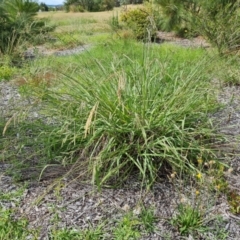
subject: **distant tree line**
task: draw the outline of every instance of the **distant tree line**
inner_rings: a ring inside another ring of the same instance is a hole
[[[49,11],[49,8],[45,3],[41,2],[39,6],[39,10],[44,11]]]
[[[115,7],[118,7],[122,5],[131,4],[142,4],[144,0],[65,0],[64,5],[63,7],[56,7],[54,8],[47,5],[46,3],[42,2],[39,5],[39,10],[42,11],[65,10],[64,9],[68,12],[70,11],[73,12],[81,12],[88,11],[92,12],[103,11],[107,11],[111,10]]]
[[[126,4],[139,4],[143,3],[143,0],[66,0],[64,3],[64,4],[66,11],[81,12],[88,11],[92,12],[103,11],[107,11],[111,10],[115,7],[117,7]]]
[[[42,2],[39,4],[39,11],[44,11],[42,12],[47,11],[59,11],[64,10],[64,6],[62,5],[52,6],[54,5],[47,5],[46,3]]]

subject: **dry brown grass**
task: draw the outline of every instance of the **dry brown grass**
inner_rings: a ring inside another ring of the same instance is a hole
[[[57,11],[59,12],[42,12],[37,15],[41,18],[49,18],[52,24],[56,25],[56,32],[60,33],[78,31],[89,31],[94,32],[103,31],[101,30],[107,31],[111,28],[109,28],[108,20],[113,16],[114,12],[115,11],[102,12],[90,13],[92,12],[76,13],[71,12],[67,13],[62,11]],[[91,21],[90,22],[86,24],[87,21]]]
[[[80,18],[91,19],[93,19],[99,22],[105,21],[109,19],[109,17],[111,17],[113,13],[113,11],[101,12],[91,13],[93,12],[86,12],[80,13],[82,12],[75,13],[71,12],[67,13],[63,11],[59,11],[55,12],[42,12],[38,13],[38,17],[43,18],[51,18],[51,20],[55,20],[56,21],[65,19],[72,20],[76,20]]]
[[[70,36],[74,39],[80,42],[87,43],[91,42],[95,42],[94,38],[100,34],[104,34],[110,32],[111,28],[109,22],[113,16],[120,15],[123,10],[127,9],[138,8],[142,5],[128,5],[127,7],[121,8],[123,7],[115,8],[111,11],[99,12],[67,12],[62,11],[50,12],[39,12],[38,15],[39,18],[48,18],[52,24],[56,26],[55,32],[57,35],[57,37],[61,36],[67,37],[65,36]],[[65,39],[64,42],[69,41]]]
[[[34,74],[29,75],[31,76],[25,77],[17,77],[13,80],[15,85],[20,86],[28,84],[29,85],[35,86],[39,86],[43,84],[49,87],[52,83],[53,85],[54,80],[56,80],[57,74],[49,71],[45,71],[47,72],[41,72]]]
[[[87,13],[89,12],[83,13],[74,13],[70,12],[68,13],[61,11],[57,11],[59,12],[44,12],[38,13],[38,17],[43,18],[49,18],[53,21],[59,21],[65,19],[69,21],[72,20],[84,19],[93,19],[101,22],[104,19],[108,19],[109,15],[109,13],[103,13],[101,12],[96,14],[94,13]]]
[[[63,11],[49,12],[40,12],[38,13],[38,17],[43,18],[50,18],[53,20],[61,20],[65,19],[72,20],[81,18],[97,20],[95,21],[100,22],[104,22],[114,15],[114,13],[119,13],[124,9],[120,7],[118,8],[114,8],[114,10],[113,11],[95,12],[80,12],[76,13],[71,12],[67,13]],[[142,5],[129,5],[128,4],[127,9],[137,8],[141,6]]]

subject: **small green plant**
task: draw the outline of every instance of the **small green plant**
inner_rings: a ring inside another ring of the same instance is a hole
[[[178,207],[178,211],[177,215],[173,217],[173,218],[170,222],[173,226],[177,227],[181,235],[185,235],[191,233],[199,231],[201,231],[205,228],[203,225],[203,217],[201,212],[198,208],[197,206],[193,207],[187,204],[182,204],[181,202]]]
[[[5,65],[1,66],[0,67],[0,82],[4,80],[8,80],[16,73],[16,69],[12,67]]]
[[[2,240],[21,239],[25,239],[29,236],[31,232],[27,230],[28,223],[25,219],[15,220],[12,217],[12,212],[13,211],[2,208],[0,208],[0,220],[1,218],[0,225],[0,239]]]
[[[207,175],[209,180],[210,180],[209,185],[210,189],[215,192],[218,192],[227,193],[229,187],[224,175],[227,168],[227,166],[215,160],[211,160],[209,161],[205,161],[204,165],[205,171]]]
[[[223,240],[225,240],[229,238],[229,233],[228,229],[222,227],[225,222],[223,218],[223,216],[219,215],[215,215],[213,220],[211,222],[211,233],[212,237],[210,239]],[[208,235],[209,231],[205,231],[206,235]],[[203,239],[205,234],[203,232]],[[207,239],[209,239],[207,236],[206,240]]]
[[[141,222],[144,227],[145,230],[149,233],[153,232],[155,228],[154,224],[155,224],[156,221],[156,217],[154,213],[154,210],[150,208],[149,209],[145,208],[143,208],[140,215]]]
[[[122,28],[122,26],[120,24],[118,13],[117,14],[112,16],[109,21],[109,23],[111,27],[112,30],[115,31],[116,31]]]
[[[230,206],[230,209],[233,214],[240,214],[240,194],[238,194],[236,190],[229,190],[227,194],[227,199]]]
[[[221,76],[220,76],[223,80],[223,82],[224,84],[232,86],[232,85],[239,86],[240,84],[240,78],[239,63],[239,59],[238,54],[232,56],[228,56],[228,57],[223,59],[223,61],[219,64],[222,68],[220,72]]]
[[[211,180],[210,185],[212,189],[213,190],[218,193],[222,193],[226,195],[228,203],[230,207],[230,211],[234,214],[240,214],[240,197],[239,193],[235,190],[232,190],[225,176],[226,174],[230,174],[233,170],[232,168],[228,168],[221,164],[216,162],[216,161],[211,160],[211,161],[205,163],[205,166],[209,167],[208,168],[208,175],[211,176]]]
[[[3,207],[5,202],[13,202],[17,207],[19,203],[24,190],[25,190],[25,186],[16,191],[12,191],[7,193],[1,192],[0,193],[0,199],[1,203],[0,212],[0,240],[8,240],[17,239],[21,240],[26,239],[31,236],[31,239],[37,239],[38,231],[36,230],[32,230],[28,229],[28,222],[25,218],[21,218],[15,219],[14,216],[15,211],[14,208],[10,209]]]
[[[91,228],[83,230],[71,229],[63,228],[65,229],[53,229],[50,234],[49,239],[54,240],[59,240],[57,239],[66,240],[95,240],[104,239],[103,224],[99,224],[96,228]]]
[[[114,230],[113,233],[114,239],[119,240],[138,239],[141,235],[138,229],[138,227],[141,223],[138,218],[133,215],[132,213],[128,213],[120,220],[117,226]]]
[[[74,229],[60,229],[62,230],[58,229],[60,230],[52,230],[50,235],[49,238],[49,239],[54,240],[60,239],[65,240],[74,240],[83,239],[82,236],[81,232]]]

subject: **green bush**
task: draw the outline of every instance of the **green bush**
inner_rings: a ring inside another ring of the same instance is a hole
[[[139,9],[127,10],[121,14],[120,19],[121,21],[125,23],[128,28],[132,29],[136,38],[140,40],[145,39],[151,39],[156,36],[156,29],[154,19],[149,10],[142,8],[137,8]]]
[[[25,239],[29,239],[29,237],[32,239],[36,239],[37,234],[38,236],[38,231],[36,230],[32,230],[28,229],[28,222],[26,218],[20,217],[16,218],[17,211],[25,188],[24,187],[17,190],[5,192],[3,191],[0,192],[0,197],[1,203],[10,202],[17,206],[9,209],[5,207],[4,208],[4,204],[1,204],[0,209],[0,239],[3,240],[7,240],[18,239],[20,240]]]
[[[73,4],[68,7],[67,8],[68,13],[69,11],[72,12],[84,12],[85,11],[83,7],[80,5]]]

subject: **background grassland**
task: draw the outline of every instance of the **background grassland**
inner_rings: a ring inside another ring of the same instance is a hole
[[[38,13],[38,18],[46,18],[50,20],[50,24],[56,26],[56,29],[53,35],[53,38],[57,38],[59,40],[54,44],[50,44],[50,48],[54,47],[57,48],[67,47],[70,48],[77,45],[82,44],[90,44],[92,43],[97,44],[108,40],[108,38],[115,34],[111,29],[111,24],[112,18],[118,16],[122,13],[123,9],[119,7],[114,9],[113,11],[98,12],[92,13],[94,12],[72,13],[73,12],[68,13],[59,11],[57,12],[42,12]],[[140,5],[128,5],[127,8],[129,10],[141,7]]]
[[[52,37],[58,41],[50,44],[49,48],[59,48],[66,47],[70,48],[77,45],[95,42],[97,41],[98,37],[103,37],[104,39],[109,35],[110,29],[108,22],[113,12],[101,12],[96,14],[94,13],[78,13],[72,14],[74,13],[56,12],[43,12],[38,14],[39,18],[48,18],[52,25],[56,26],[56,30],[52,36]],[[101,35],[97,37],[97,35]]]

